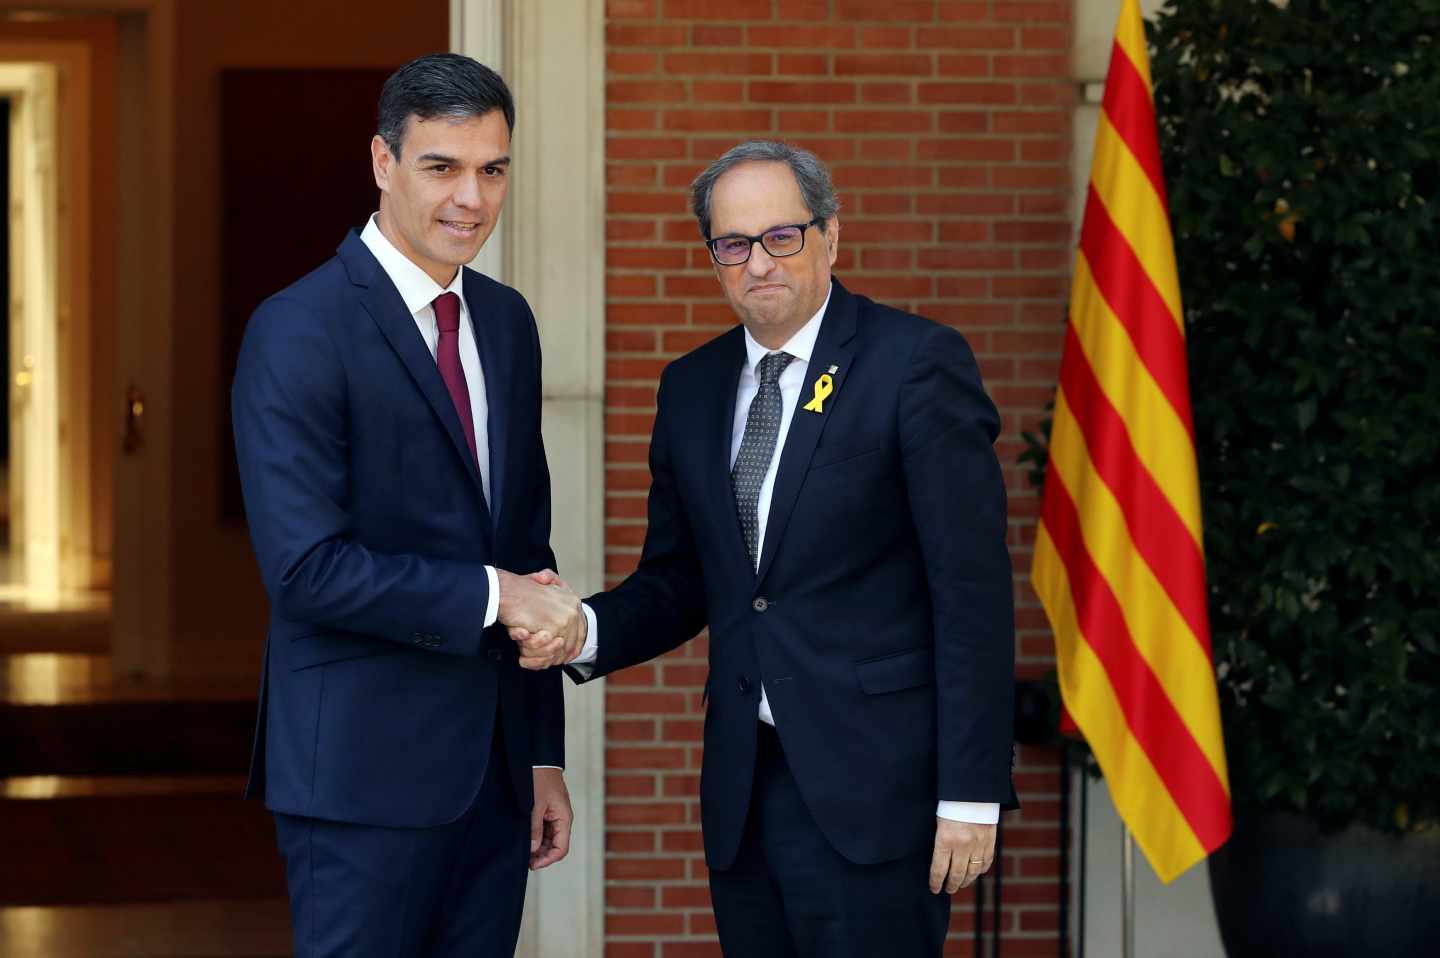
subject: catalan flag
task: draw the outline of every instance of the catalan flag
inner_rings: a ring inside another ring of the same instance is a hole
[[[1229,786],[1211,653],[1197,469],[1179,288],[1161,166],[1144,28],[1137,0],[1123,0],[1100,117],[1074,277],[1031,580],[1055,632],[1060,685],[1065,706],[1097,758],[1118,811],[1161,880],[1167,883],[1222,844],[1232,831]]]

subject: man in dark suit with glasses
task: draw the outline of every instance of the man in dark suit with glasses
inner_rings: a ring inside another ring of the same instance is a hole
[[[616,588],[588,599],[586,647],[568,668],[583,681],[662,655],[708,626],[710,664],[701,799],[706,857],[719,936],[727,956],[940,956],[953,894],[992,867],[999,807],[1012,804],[1013,620],[1005,490],[995,452],[1000,417],[983,390],[973,355],[959,332],[854,295],[830,275],[839,242],[838,204],[827,170],[813,155],[785,144],[752,140],[712,163],[692,184],[693,207],[720,284],[741,325],[669,365],[661,376],[650,453],[649,525],[639,569]],[[525,666],[542,667],[568,658],[564,645],[514,629]]]

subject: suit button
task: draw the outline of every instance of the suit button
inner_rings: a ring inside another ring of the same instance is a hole
[[[752,682],[747,676],[741,675],[738,679],[738,685],[739,689],[742,694],[748,694],[752,687]]]
[[[436,635],[432,637],[432,643],[433,647],[438,647],[444,644],[444,640],[440,636]]]
[[[489,649],[488,655],[491,659],[497,662],[502,659],[502,654],[499,649]]]
[[[412,642],[417,645],[422,646],[426,643],[426,637],[422,634],[417,634],[412,637]]]
[[[769,608],[769,601],[764,597],[756,597],[752,603],[752,607],[756,612],[763,613]]]

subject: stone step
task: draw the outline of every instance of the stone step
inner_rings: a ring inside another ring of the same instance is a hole
[[[0,906],[48,906],[284,898],[283,868],[275,844],[273,820],[261,803],[242,800],[243,777],[155,776],[117,778],[98,776],[25,776],[0,780],[0,848],[5,849],[5,867],[0,868]]]
[[[0,907],[0,954],[7,958],[280,958],[291,954],[288,910],[283,898],[234,901],[217,900],[146,905],[66,907]]]
[[[68,776],[193,774],[198,775],[244,774],[248,767],[256,707],[254,701],[105,701],[28,704],[0,702],[0,776],[57,775]]]
[[[31,653],[36,652],[105,654],[109,649],[111,625],[109,602],[85,598],[63,603],[59,607],[38,609],[23,602],[9,601],[0,593],[0,653]]]
[[[249,758],[255,710],[254,681],[141,681],[111,675],[105,656],[25,654],[0,656],[0,905],[42,907],[284,899],[285,891],[272,818],[262,805],[241,798]]]
[[[165,775],[243,775],[248,766],[255,713],[257,682],[254,678],[203,681],[144,680],[112,675],[105,656],[50,654],[0,655],[0,777],[48,775],[68,776]]]

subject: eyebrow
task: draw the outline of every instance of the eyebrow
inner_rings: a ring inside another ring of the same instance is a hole
[[[762,230],[758,233],[753,235],[761,235],[777,229],[801,225],[808,225],[801,222],[782,222],[770,226]],[[730,237],[744,237],[748,238],[748,234],[738,231],[733,230],[721,233],[717,233],[712,237],[716,239]]]
[[[457,158],[437,153],[426,153],[416,159],[417,164],[438,163],[454,166],[462,165]],[[503,156],[479,165],[488,167],[493,166],[507,167],[511,165],[511,157]]]

